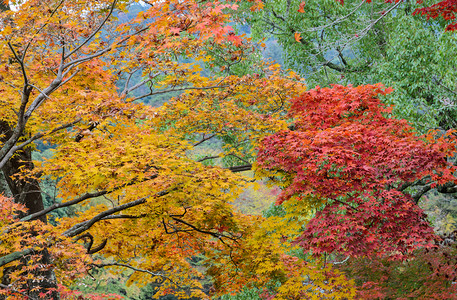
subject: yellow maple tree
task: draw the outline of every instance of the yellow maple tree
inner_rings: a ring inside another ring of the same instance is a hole
[[[236,211],[232,205],[249,179],[238,173],[252,169],[260,139],[287,127],[288,99],[301,93],[306,86],[295,73],[282,71],[278,65],[263,62],[254,56],[256,48],[247,37],[237,35],[229,25],[230,12],[237,9],[237,1],[144,1],[108,0],[17,0],[10,3],[14,10],[4,10],[0,16],[0,167],[6,176],[11,199],[0,195],[0,270],[3,277],[0,293],[11,299],[48,297],[54,299],[73,296],[62,286],[69,286],[90,268],[129,269],[135,271],[128,283],[145,284],[151,281],[161,281],[157,295],[173,292],[183,297],[208,297],[202,290],[200,279],[208,274],[214,278],[215,295],[239,290],[248,283],[262,286],[278,280],[284,284],[276,297],[303,297],[303,285],[311,296],[316,288],[321,293],[351,295],[352,288],[325,266],[288,256],[288,244],[283,242],[285,236],[297,234],[293,225],[287,231],[258,216],[247,216]],[[212,166],[203,163],[210,158],[192,159],[192,150],[210,140],[217,140],[221,146],[217,156],[230,162],[223,166]],[[43,204],[40,183],[49,178],[55,180],[59,201],[49,206]],[[78,205],[78,212],[69,217],[58,219],[56,225],[46,224],[46,215],[56,210]],[[52,155],[40,161],[33,161],[31,155],[38,142],[48,145]],[[168,93],[175,96],[158,108],[144,104],[142,99]],[[193,268],[190,259],[198,255],[205,256],[205,271]],[[125,17],[134,3],[141,9],[132,17]],[[102,259],[92,259],[96,252]]]

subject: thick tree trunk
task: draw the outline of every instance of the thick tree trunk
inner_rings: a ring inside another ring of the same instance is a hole
[[[39,184],[36,179],[14,179],[13,176],[19,173],[20,168],[32,170],[34,166],[31,160],[31,150],[29,149],[23,151],[17,152],[15,156],[9,161],[2,170],[5,179],[11,195],[14,197],[16,203],[24,204],[28,210],[27,215],[40,211],[44,209],[43,201]],[[46,224],[46,216],[43,216],[39,219]]]
[[[10,193],[8,185],[6,179],[5,179],[2,171],[0,169],[0,194],[4,194],[3,195],[8,197],[12,197],[12,194]]]
[[[5,191],[5,194],[14,198],[15,202],[23,204],[28,210],[26,214],[20,217],[40,211],[44,209],[43,200],[39,183],[36,179],[18,179],[14,177],[23,169],[32,170],[34,166],[32,162],[30,149],[25,149],[16,153],[4,167],[1,171],[3,176],[0,179],[4,183],[0,184],[0,188]],[[20,288],[26,291],[24,293],[33,298],[39,298],[39,294],[43,292],[45,293],[51,290],[46,299],[60,299],[56,290],[57,286],[55,276],[51,267],[44,270],[33,271],[34,280],[29,280],[25,286]],[[3,144],[12,132],[8,124],[4,121],[0,121],[0,132],[6,135],[0,141]],[[41,260],[34,262],[34,264],[47,265],[51,264],[49,252],[45,250],[41,253]],[[2,284],[6,285],[10,284],[9,274],[14,270],[14,267],[4,269],[2,281]],[[21,261],[22,266],[26,265],[29,260],[26,256]],[[46,224],[46,214],[39,219]]]

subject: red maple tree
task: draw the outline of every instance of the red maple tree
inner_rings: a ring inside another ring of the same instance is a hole
[[[335,85],[330,88],[315,88],[293,100],[289,115],[296,120],[294,130],[282,131],[265,139],[259,152],[258,161],[260,166],[276,173],[286,184],[278,200],[278,204],[293,198],[298,198],[315,211],[315,215],[307,224],[300,237],[295,241],[306,251],[310,250],[316,255],[323,253],[341,253],[358,257],[370,255],[397,257],[406,257],[415,249],[422,247],[432,247],[435,235],[418,203],[423,193],[423,187],[442,187],[455,181],[453,174],[455,167],[447,160],[455,152],[455,139],[451,131],[438,137],[436,132],[420,137],[406,121],[390,117],[390,108],[381,103],[378,96],[391,92],[380,85],[369,85],[356,87]],[[415,193],[411,185],[421,183],[422,189]]]

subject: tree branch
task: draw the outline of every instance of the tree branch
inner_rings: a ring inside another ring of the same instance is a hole
[[[347,15],[340,18],[334,21],[333,22],[322,26],[311,28],[305,31],[312,32],[317,31],[321,31],[327,28],[342,22],[343,21],[356,12],[366,1],[364,0],[352,11],[347,14]],[[302,31],[301,33],[303,33]]]
[[[41,133],[37,133],[32,137],[30,138],[26,141],[21,144],[14,147],[13,146],[13,150],[14,152],[23,148],[28,145],[34,141],[39,139],[45,136],[50,135],[63,129],[65,129],[71,127],[77,123],[78,123],[83,119],[78,119],[74,121],[60,126],[46,133],[40,132]]]
[[[39,299],[26,294],[20,291],[13,288],[9,285],[5,285],[0,283],[0,288],[7,289],[5,290],[10,290],[11,292],[19,294],[23,296],[25,298],[23,299],[32,300],[39,300]]]
[[[176,217],[171,217],[171,219],[179,223],[181,223],[189,227],[194,231],[200,232],[201,233],[210,235],[221,240],[222,242],[222,238],[227,238],[231,240],[235,241],[235,239],[231,237],[224,235],[221,233],[217,232],[213,232],[197,228],[197,227],[183,220]],[[186,230],[180,230],[178,229],[174,232],[184,231]]]
[[[105,190],[91,193],[87,193],[73,200],[62,203],[56,203],[43,210],[27,216],[21,219],[21,221],[26,221],[36,219],[56,209],[62,208],[74,205],[79,203],[85,200],[105,195],[119,190],[126,187],[145,181],[154,179],[158,177],[158,174],[147,178],[143,181],[133,181],[125,185],[120,186],[116,187],[111,190]],[[162,196],[163,191],[158,193],[159,196]]]
[[[24,256],[32,253],[33,251],[32,247],[21,251],[17,251],[4,256],[0,257],[0,267],[1,267]]]
[[[421,188],[419,192],[418,192],[413,195],[412,196],[413,201],[417,204],[419,203],[421,197],[426,193],[432,189],[431,187],[432,183],[429,183],[427,184]]]
[[[176,88],[172,88],[164,90],[153,92],[152,91],[149,93],[139,96],[135,98],[130,101],[126,101],[129,103],[129,102],[133,102],[144,98],[149,96],[161,94],[178,91],[197,90],[206,90],[210,89],[225,88],[230,86],[228,85],[224,85],[220,86],[216,85],[217,86],[201,87],[190,87]]]
[[[146,198],[143,198],[121,205],[105,211],[92,218],[91,220],[85,221],[75,225],[71,228],[64,232],[62,235],[69,237],[73,237],[86,231],[94,224],[98,221],[103,220],[110,219],[109,216],[115,213],[126,209],[132,207],[142,204],[146,202]],[[20,258],[33,252],[34,250],[33,248],[29,248],[24,250],[15,252],[4,256],[0,256],[0,267]],[[169,193],[169,190],[164,190],[155,194],[156,198],[157,197],[163,196]],[[5,235],[5,232],[1,233]],[[83,197],[77,198],[79,199]]]
[[[211,135],[205,138],[205,134],[203,134],[203,136],[201,140],[193,145],[195,147],[210,139],[211,139],[217,135],[215,134]]]
[[[68,237],[72,237],[77,235],[89,229],[97,222],[101,220],[105,217],[111,215],[115,213],[135,206],[143,204],[146,202],[146,197],[145,197],[132,201],[122,205],[117,206],[100,213],[91,219],[77,224],[72,227],[62,234]]]
[[[11,43],[8,40],[7,44],[14,56],[17,61],[20,65],[24,81],[24,90],[26,89],[29,83],[28,84],[28,79],[24,64],[23,60],[23,56],[21,59],[18,55]]]
[[[180,286],[171,279],[170,278],[163,275],[164,274],[156,273],[152,272],[148,270],[142,269],[137,268],[127,264],[113,262],[113,263],[92,264],[91,265],[99,268],[106,267],[114,266],[118,266],[128,268],[133,270],[137,272],[141,272],[146,273],[152,276],[156,277],[160,277],[164,279],[164,280],[168,280],[173,283],[176,287],[181,288]]]
[[[201,162],[212,159],[220,158],[220,156],[207,156],[202,158],[198,160],[197,161],[197,162]]]
[[[227,168],[229,170],[235,173],[240,172],[246,171],[250,171],[252,168],[252,164],[247,164],[245,165],[235,166]]]

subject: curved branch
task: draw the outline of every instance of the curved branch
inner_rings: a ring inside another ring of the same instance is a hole
[[[112,208],[100,213],[91,219],[77,224],[72,227],[62,234],[68,237],[72,237],[77,235],[89,229],[97,222],[101,220],[105,217],[111,215],[115,213],[135,206],[140,205],[145,203],[147,198],[144,197],[113,208]]]
[[[101,244],[100,244],[96,247],[93,250],[92,248],[94,241],[94,240],[93,236],[89,233],[86,233],[76,238],[75,241],[77,241],[81,239],[85,239],[83,240],[89,239],[89,241],[87,245],[85,245],[86,251],[88,254],[92,254],[96,253],[100,251],[106,246],[108,239],[104,239]]]
[[[87,193],[73,200],[62,203],[56,203],[43,210],[27,216],[21,219],[21,221],[26,221],[38,218],[43,215],[45,215],[52,211],[56,209],[62,208],[74,205],[88,199],[94,198],[108,194],[116,191],[123,188],[139,183],[144,181],[138,182],[132,182],[125,185],[119,186],[110,190],[105,190],[91,193]],[[154,179],[158,177],[158,175],[156,175],[148,178],[143,181]],[[158,193],[160,197],[163,191]]]
[[[98,268],[114,266],[118,266],[128,268],[133,270],[137,272],[141,272],[149,274],[152,276],[156,277],[160,277],[164,279],[164,280],[168,280],[173,283],[176,287],[181,288],[180,286],[171,279],[170,278],[163,275],[164,274],[156,273],[152,272],[148,270],[142,269],[137,268],[130,265],[125,264],[121,263],[117,263],[113,262],[113,263],[92,264],[91,265],[96,267]]]
[[[92,249],[90,248],[87,249],[87,253],[89,254],[93,254],[98,252],[100,251],[106,246],[108,239],[104,239],[98,246]]]

